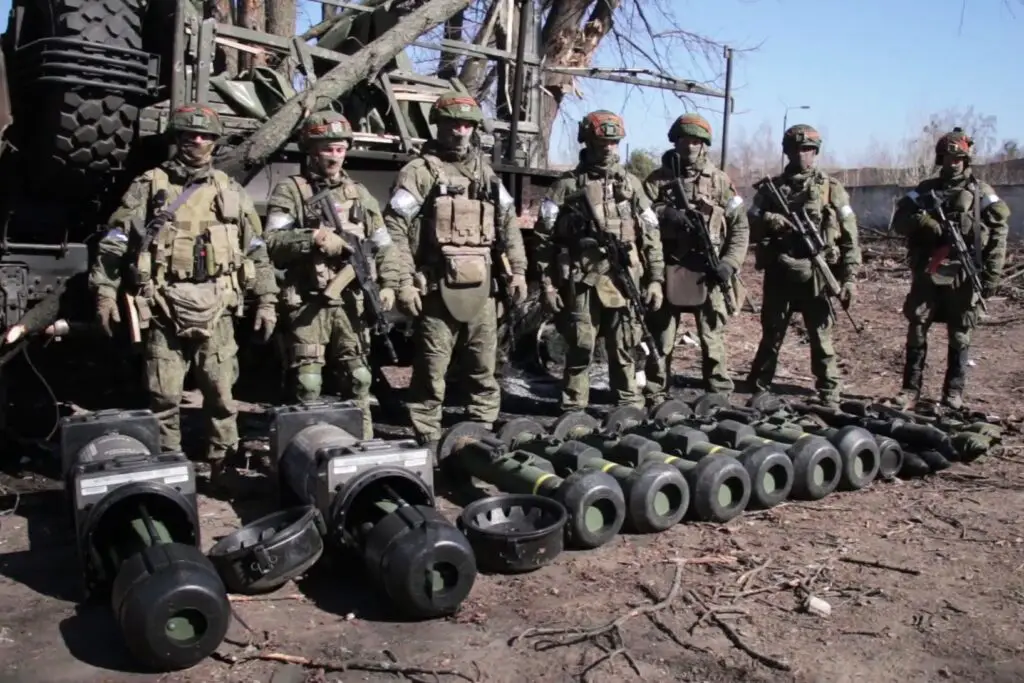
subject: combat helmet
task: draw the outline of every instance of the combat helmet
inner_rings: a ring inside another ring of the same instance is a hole
[[[335,140],[353,142],[353,132],[350,122],[342,114],[332,111],[325,111],[311,114],[302,125],[300,136],[304,145],[308,145],[313,142],[323,140]]]
[[[433,125],[443,118],[465,121],[480,125],[483,121],[483,112],[477,100],[468,94],[457,91],[449,91],[441,94],[431,107],[429,114],[429,122]]]
[[[184,104],[175,109],[170,116],[167,127],[167,133],[172,134],[183,132],[205,133],[219,137],[223,136],[224,130],[219,116],[212,108],[199,104]]]
[[[784,152],[788,150],[808,146],[820,151],[822,140],[820,133],[812,127],[806,124],[797,124],[787,129],[784,133],[782,143],[782,147]]]
[[[594,140],[618,141],[624,138],[626,134],[625,123],[619,115],[606,110],[597,110],[586,115],[579,124],[577,142],[584,143]]]
[[[702,140],[709,145],[712,144],[712,128],[710,123],[703,117],[695,113],[688,113],[681,116],[674,121],[668,132],[668,140],[674,144],[678,139],[684,135],[688,135]]]
[[[953,130],[940,137],[935,146],[935,166],[941,165],[943,156],[950,155],[955,157],[964,159],[966,163],[970,163],[974,144],[973,139],[964,132],[963,128],[954,126]]]

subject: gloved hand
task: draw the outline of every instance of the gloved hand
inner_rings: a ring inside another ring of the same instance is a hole
[[[422,312],[422,300],[418,289],[410,284],[399,288],[397,295],[397,301],[399,310],[413,317],[418,317]]]
[[[726,284],[730,282],[735,272],[735,270],[732,265],[724,261],[720,261],[717,269],[713,272],[708,274],[710,278],[716,283],[722,284]]]
[[[319,251],[328,256],[339,256],[345,253],[349,248],[347,243],[338,234],[331,230],[321,227],[314,232],[313,239],[314,244]]]
[[[120,323],[121,320],[116,299],[104,294],[97,295],[97,317],[101,327],[107,336],[113,337],[113,323]]]
[[[645,302],[649,307],[652,312],[659,310],[662,304],[664,296],[662,286],[660,282],[651,282],[647,287],[645,291],[644,298]]]
[[[673,206],[669,205],[664,207],[661,217],[661,222],[665,224],[671,225],[682,228],[686,225],[684,214],[682,211]]]
[[[987,299],[994,295],[997,288],[998,288],[998,284],[994,282],[990,281],[983,281],[981,295],[983,299]]]
[[[926,213],[922,213],[919,218],[918,221],[921,228],[925,233],[937,238],[942,237],[944,233],[942,226],[934,217]]]
[[[563,309],[564,305],[557,289],[552,286],[547,286],[544,291],[541,298],[542,306],[551,313],[558,313]]]
[[[254,331],[258,332],[262,332],[261,337],[262,342],[266,343],[272,335],[277,321],[276,309],[273,303],[261,303],[258,306],[255,314]]]
[[[379,294],[382,310],[386,312],[393,309],[395,302],[395,291],[391,288],[380,288]]]
[[[823,256],[827,264],[831,265],[835,265],[839,262],[840,253],[838,247],[831,245],[827,245],[823,251]]]
[[[528,293],[528,286],[524,275],[518,274],[512,276],[510,284],[511,293],[510,293],[515,304],[521,304],[526,300]]]
[[[840,302],[844,310],[848,310],[854,301],[856,294],[855,283],[847,281],[842,283],[839,296]]]
[[[771,229],[779,233],[785,233],[790,231],[794,228],[787,217],[782,214],[774,212],[767,211],[763,213],[763,220]]]

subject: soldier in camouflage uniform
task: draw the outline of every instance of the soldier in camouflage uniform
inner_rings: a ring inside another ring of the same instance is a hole
[[[661,167],[652,172],[644,184],[658,216],[665,261],[665,304],[648,317],[648,326],[660,345],[662,360],[649,356],[645,370],[647,384],[644,391],[651,403],[664,401],[671,371],[671,360],[681,313],[693,313],[701,349],[701,365],[706,391],[730,395],[735,385],[728,372],[724,333],[729,314],[721,283],[730,283],[733,310],[738,311],[742,304],[741,284],[735,276],[746,256],[749,238],[748,218],[742,208],[743,201],[726,173],[716,168],[707,156],[712,140],[711,124],[698,114],[686,114],[675,120],[668,133],[668,138],[675,148],[664,153]],[[674,181],[675,167],[682,171],[682,182],[691,207],[704,214],[713,245],[719,250],[720,268],[711,272],[696,237],[690,234],[682,212],[672,203],[669,185]]]
[[[231,393],[238,374],[232,315],[240,315],[246,292],[258,298],[254,327],[267,341],[275,328],[278,289],[262,235],[261,222],[247,191],[222,172],[212,169],[213,150],[224,129],[216,112],[204,105],[190,104],[177,108],[171,115],[167,130],[177,144],[175,157],[135,179],[110,219],[110,229],[99,244],[97,260],[90,273],[90,284],[96,293],[99,322],[107,333],[112,335],[112,323],[120,321],[117,299],[125,264],[131,268],[139,327],[145,330],[145,369],[151,408],[159,419],[161,449],[169,451],[181,449],[179,408],[187,369],[194,367],[208,423],[208,447],[206,455],[213,465],[212,480],[223,472],[225,457],[238,448],[237,408]]]
[[[893,228],[906,237],[912,284],[902,309],[908,321],[903,387],[897,401],[905,407],[916,401],[920,394],[927,351],[927,335],[932,322],[946,323],[948,338],[948,351],[942,403],[957,410],[962,407],[969,347],[980,300],[989,297],[998,285],[1004,266],[1010,209],[989,184],[979,181],[970,168],[973,141],[962,129],[956,128],[937,140],[935,164],[942,167],[938,176],[925,180],[901,199],[893,219]],[[976,292],[939,221],[931,192],[935,191],[945,215],[961,232],[981,279],[982,291]]]
[[[835,321],[831,316],[824,283],[814,268],[791,223],[774,204],[766,188],[762,187],[755,195],[748,213],[757,266],[765,271],[761,319],[762,335],[747,381],[758,391],[768,390],[774,377],[779,352],[793,312],[802,313],[809,338],[812,370],[819,396],[825,404],[836,405],[840,395],[840,379],[832,337]],[[824,256],[841,285],[840,302],[846,309],[852,304],[855,294],[854,280],[861,262],[856,219],[846,191],[838,181],[815,167],[822,141],[819,133],[809,125],[799,124],[786,129],[783,138],[783,150],[789,161],[783,173],[772,180],[793,211],[805,210],[813,226],[819,230],[826,245]]]
[[[341,167],[353,138],[350,122],[340,114],[329,112],[312,115],[302,126],[301,141],[308,156],[304,173],[284,179],[273,188],[268,204],[266,240],[274,265],[286,272],[281,301],[287,316],[287,343],[290,354],[290,392],[294,401],[303,402],[315,401],[321,394],[323,368],[326,362],[336,363],[342,383],[341,398],[354,400],[363,412],[363,438],[373,438],[370,399],[372,376],[368,360],[370,340],[364,317],[364,294],[344,270],[350,246],[318,212],[311,216],[304,205],[317,193],[329,187],[345,230],[362,242],[369,239],[372,243],[382,306],[386,311],[393,307],[401,269],[377,201],[363,185],[350,179]],[[335,278],[350,280],[341,290]]]
[[[585,144],[578,166],[557,179],[543,200],[535,228],[537,243],[537,259],[543,283],[542,305],[556,316],[556,324],[568,343],[561,399],[561,410],[579,410],[589,405],[589,370],[597,340],[603,336],[608,357],[609,380],[617,405],[643,405],[643,399],[637,388],[633,352],[640,344],[640,328],[625,296],[610,279],[607,259],[595,244],[581,243],[568,203],[579,201],[571,196],[582,191],[588,193],[606,228],[630,247],[632,277],[642,291],[649,311],[658,311],[663,299],[664,263],[657,219],[640,179],[625,170],[619,159],[619,143],[625,136],[624,120],[614,113],[602,110],[589,113],[578,126],[578,141]]]
[[[492,269],[498,259],[507,259],[512,270],[511,293],[517,304],[526,299],[525,269],[527,264],[513,200],[471,138],[484,119],[476,99],[455,91],[443,93],[432,106],[428,119],[437,126],[437,140],[425,144],[419,156],[401,168],[384,214],[384,221],[404,265],[397,294],[398,309],[415,318],[415,354],[408,407],[417,440],[434,448],[440,436],[446,372],[457,348],[460,352],[461,385],[468,390],[468,418],[491,426],[499,414],[500,390],[496,377],[497,343],[497,309],[492,284]]]

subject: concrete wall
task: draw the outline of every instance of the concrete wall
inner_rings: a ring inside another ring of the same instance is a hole
[[[859,224],[879,230],[887,229],[895,201],[905,194],[910,188],[891,186],[855,186],[847,188]],[[994,185],[995,191],[1011,208],[1010,233],[1012,238],[1020,239],[1024,238],[1024,185]]]

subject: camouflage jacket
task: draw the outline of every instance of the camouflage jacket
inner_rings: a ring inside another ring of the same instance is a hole
[[[602,195],[604,200],[598,209],[602,211],[609,228],[625,242],[634,245],[634,252],[638,257],[633,274],[648,282],[664,283],[664,259],[657,217],[641,181],[619,164],[605,170],[581,162],[575,169],[566,172],[555,181],[542,201],[535,227],[538,266],[545,287],[566,281],[572,270],[574,279],[593,285],[607,270],[607,261],[591,249],[578,250],[579,236],[569,216],[571,208],[565,205],[570,196],[592,185],[604,185]]]
[[[145,271],[152,269],[152,284],[158,288],[164,285],[174,268],[166,264],[178,256],[179,235],[198,235],[207,223],[234,226],[230,229],[237,232],[238,245],[220,245],[213,240],[205,250],[211,255],[223,246],[238,255],[237,269],[232,265],[230,278],[239,288],[256,296],[264,303],[274,303],[279,290],[263,238],[260,218],[247,191],[221,171],[210,168],[194,170],[172,159],[145,173],[134,180],[109,220],[109,229],[99,243],[97,258],[89,274],[90,285],[99,295],[114,297],[121,284],[126,257],[136,264],[146,263]],[[154,197],[161,189],[167,192],[163,210],[170,209],[186,187],[198,184],[199,189],[175,209],[173,218],[166,222],[153,237],[146,254],[139,254],[140,243],[154,224]],[[183,215],[195,216],[197,224],[191,226],[180,223]]]
[[[522,235],[517,223],[514,201],[483,155],[474,152],[464,160],[452,161],[445,152],[428,143],[417,158],[406,164],[399,172],[388,204],[384,210],[384,222],[394,244],[401,271],[399,286],[414,285],[414,276],[419,273],[430,283],[437,283],[443,276],[442,260],[437,238],[438,218],[437,203],[453,196],[452,188],[458,187],[462,197],[484,208],[477,222],[493,224],[476,226],[475,230],[494,237],[475,235],[472,242],[493,248],[495,258],[507,257],[513,274],[525,275],[527,263]],[[460,232],[459,221],[449,216],[444,222],[447,231]],[[497,251],[497,243],[503,244],[502,254]]]
[[[339,270],[344,257],[339,257],[339,263],[333,263],[317,252],[313,242],[313,233],[324,223],[320,215],[307,215],[305,203],[316,193],[326,186],[326,180],[311,172],[303,176],[293,176],[281,181],[273,188],[268,203],[268,214],[265,236],[270,255],[275,266],[285,271],[285,296],[289,301],[294,297],[323,289],[324,283],[316,281],[326,272],[329,277]],[[398,257],[385,225],[378,201],[363,185],[352,180],[344,172],[339,180],[332,185],[332,193],[343,224],[360,240],[369,239],[375,247],[373,261],[379,286],[383,288],[397,288],[402,272]]]
[[[848,193],[839,181],[816,168],[804,173],[794,173],[788,169],[772,180],[791,210],[799,215],[804,210],[812,225],[818,230],[826,246],[825,258],[841,282],[852,281],[862,262],[855,214],[850,206]],[[765,268],[782,268],[810,277],[813,269],[806,249],[773,200],[765,187],[761,187],[755,195],[748,213],[752,243],[756,243],[758,265]]]
[[[728,175],[706,159],[683,169],[682,183],[691,207],[705,214],[712,243],[719,251],[719,258],[738,271],[745,259],[749,244],[749,222],[742,208],[743,201]],[[685,266],[693,270],[700,270],[705,257],[699,253],[699,242],[686,232],[684,227],[663,220],[664,212],[670,201],[665,191],[675,179],[663,156],[663,165],[651,173],[644,183],[647,194],[653,201],[653,208],[659,219],[661,238],[666,263]]]
[[[980,274],[984,285],[993,287],[998,285],[1005,264],[1010,209],[989,184],[979,180],[968,166],[963,174],[947,180],[940,176],[927,179],[900,199],[892,221],[893,229],[906,237],[909,265],[916,276],[926,273],[937,249],[949,243],[935,234],[936,224],[928,224],[938,219],[930,194],[933,190],[941,201],[943,211],[952,224],[960,229],[970,253],[981,262]],[[961,270],[955,253],[951,253],[935,265],[950,273]],[[977,239],[981,249],[980,258],[975,255],[975,226],[980,223]]]

